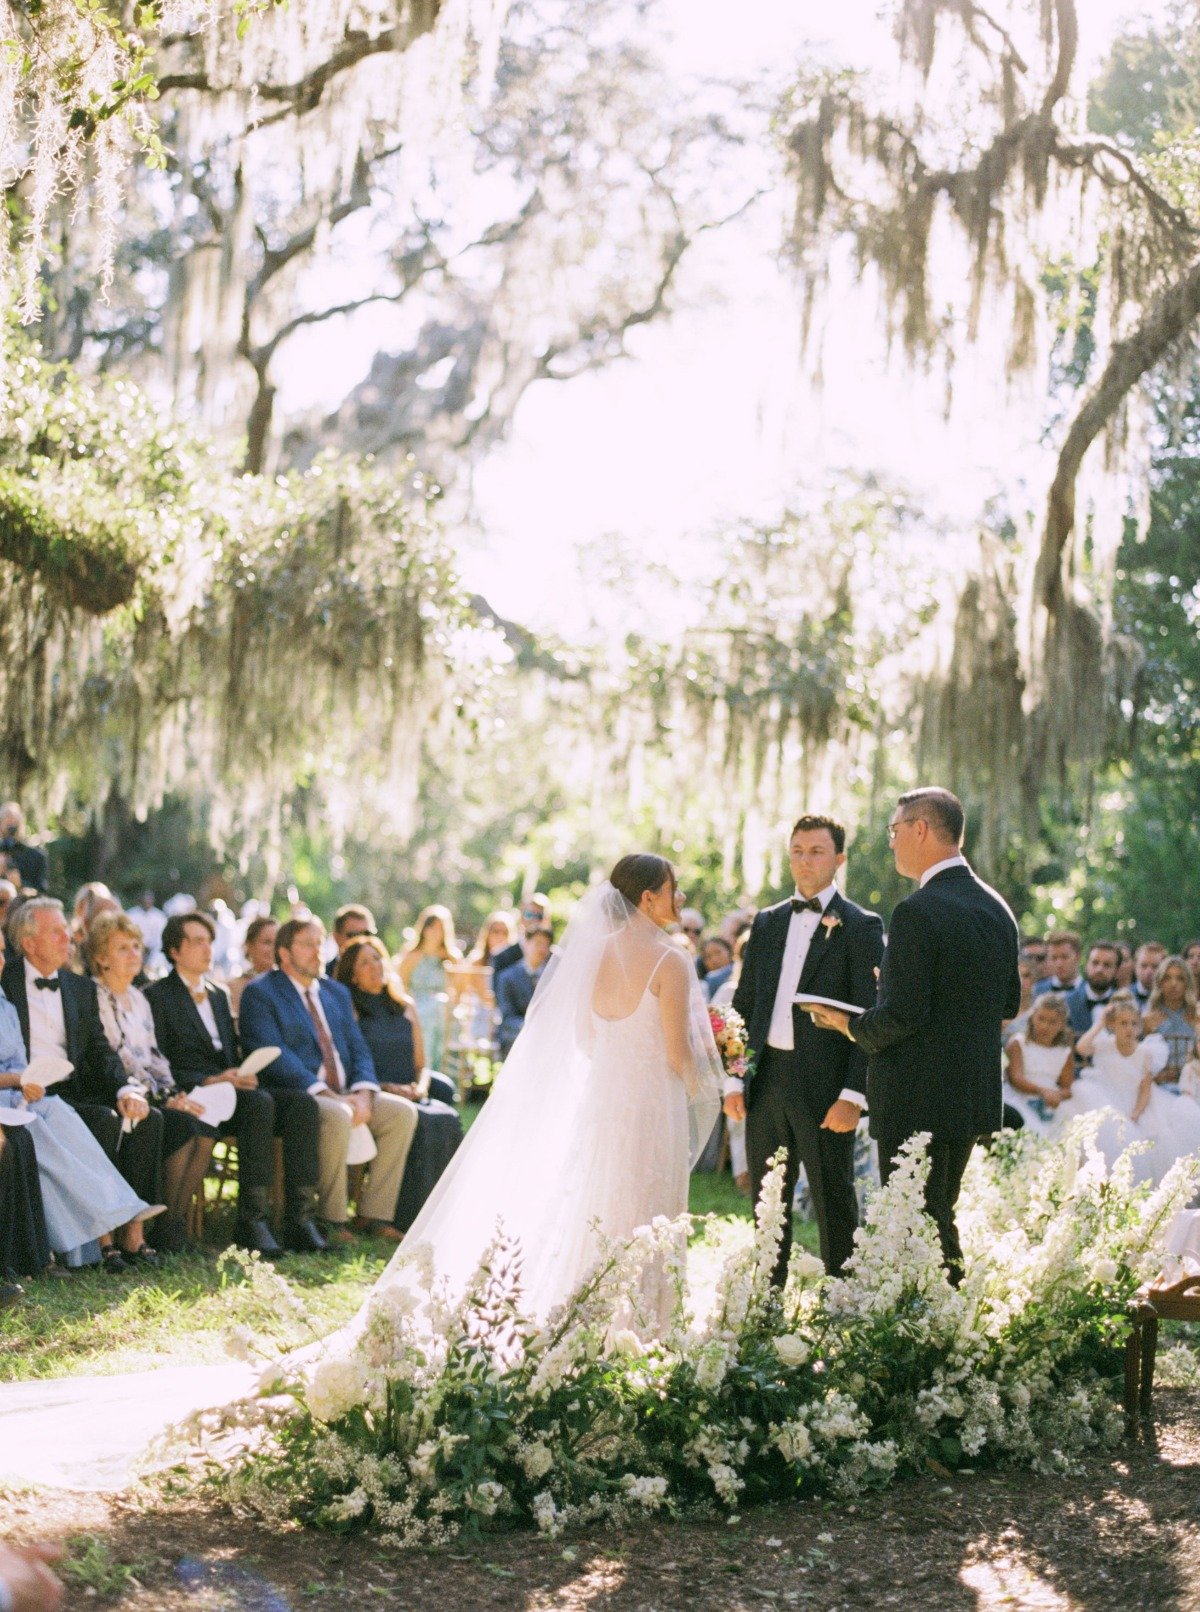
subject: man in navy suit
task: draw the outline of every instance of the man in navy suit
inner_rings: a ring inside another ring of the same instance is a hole
[[[272,1259],[283,1252],[270,1226],[270,1195],[274,1169],[274,1136],[282,1141],[285,1190],[284,1244],[296,1252],[322,1252],[326,1244],[315,1222],[317,1205],[319,1114],[315,1104],[303,1093],[271,1093],[261,1087],[257,1075],[240,1073],[241,1054],[227,991],[206,978],[212,963],[215,926],[206,914],[195,912],[169,917],[162,934],[163,949],[172,964],[172,972],[145,989],[154,1019],[156,1041],[182,1091],[227,1081],[236,1091],[234,1115],[219,1127],[218,1135],[236,1137],[238,1149],[238,1213],[235,1241]]]
[[[405,1165],[419,1117],[416,1106],[408,1099],[381,1090],[370,1052],[356,1021],[349,989],[322,974],[321,954],[325,931],[319,919],[291,919],[281,925],[276,938],[276,968],[248,984],[241,998],[240,1027],[245,1050],[278,1045],[281,1055],[262,1072],[269,1090],[308,1092],[320,1108],[320,1210],[330,1241],[341,1244],[353,1241],[348,1221],[347,1154],[354,1126],[367,1125],[378,1149],[370,1164],[353,1229],[389,1242],[401,1241],[392,1224]]]
[[[789,839],[789,861],[796,895],[755,916],[732,1005],[746,1022],[748,1047],[754,1060],[746,1093],[730,1080],[725,1111],[734,1120],[746,1118],[747,1159],[756,1200],[771,1157],[781,1146],[788,1150],[783,1189],[788,1210],[774,1281],[780,1286],[786,1279],[791,1247],[791,1207],[800,1162],[805,1167],[820,1236],[821,1255],[828,1271],[838,1274],[851,1254],[859,1214],[854,1179],[855,1133],[865,1106],[865,1058],[858,1050],[819,1033],[793,999],[801,990],[865,1006],[875,998],[875,972],[884,949],[881,918],[841,896],[834,879],[845,861],[845,828],[831,817],[809,814],[796,821]]]
[[[522,1027],[538,983],[549,959],[552,946],[552,932],[547,926],[534,930],[525,937],[523,960],[497,974],[494,983],[494,992],[500,1021],[497,1033],[497,1041],[502,1057],[506,1058]]]
[[[925,1197],[926,1211],[935,1220],[951,1282],[960,1283],[964,1266],[954,1212],[965,1168],[976,1141],[1002,1127],[1002,1023],[1020,1012],[1019,928],[1001,897],[978,879],[961,853],[965,822],[962,804],[950,791],[928,786],[901,795],[888,828],[898,872],[920,884],[893,912],[876,1005],[856,1017],[823,1008],[813,1009],[814,1020],[826,1029],[839,1031],[867,1053],[871,1131],[878,1144],[881,1179],[886,1184],[902,1144],[919,1133],[928,1133],[929,1172]]]

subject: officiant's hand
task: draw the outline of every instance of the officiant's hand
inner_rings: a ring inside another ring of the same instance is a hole
[[[45,1088],[32,1082],[22,1084],[21,1091],[23,1099],[28,1103],[35,1103],[41,1100],[45,1095]]]
[[[149,1106],[145,1099],[139,1096],[127,1095],[117,1099],[116,1107],[119,1114],[124,1118],[136,1122],[146,1118],[149,1112]]]
[[[844,1133],[856,1130],[863,1111],[854,1103],[847,1099],[839,1098],[829,1108],[820,1127],[836,1133]]]
[[[724,1113],[731,1121],[740,1122],[746,1118],[746,1106],[744,1092],[730,1092],[724,1097],[723,1108]]]
[[[804,1007],[812,1018],[816,1028],[835,1031],[849,1038],[850,1015],[843,1011],[826,1007],[818,1004]]]

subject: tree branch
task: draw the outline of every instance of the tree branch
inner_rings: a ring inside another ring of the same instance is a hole
[[[1064,598],[1063,559],[1075,525],[1077,477],[1087,451],[1114,416],[1134,386],[1200,318],[1200,260],[1196,260],[1178,280],[1151,303],[1136,330],[1114,345],[1103,371],[1077,409],[1060,448],[1054,477],[1049,492],[1045,525],[1035,573],[1035,598],[1052,613]]]

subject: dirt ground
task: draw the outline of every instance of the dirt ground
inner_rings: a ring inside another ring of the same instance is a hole
[[[91,1584],[73,1583],[68,1607],[119,1607],[122,1612],[358,1612],[381,1607],[437,1612],[506,1609],[522,1612],[656,1612],[676,1609],[742,1612],[791,1606],[823,1609],[917,1607],[972,1612],[1003,1608],[1200,1609],[1200,1576],[1196,1572],[1200,1509],[1200,1393],[1179,1390],[1159,1392],[1155,1433],[1090,1461],[1082,1475],[1055,1479],[1022,1472],[913,1479],[854,1505],[802,1503],[746,1513],[735,1523],[650,1523],[624,1532],[550,1541],[531,1535],[506,1536],[440,1553],[392,1553],[363,1538],[298,1531],[277,1535],[188,1501],[152,1509],[133,1501],[91,1496],[9,1496],[3,1504],[6,1532],[17,1537],[93,1535]]]

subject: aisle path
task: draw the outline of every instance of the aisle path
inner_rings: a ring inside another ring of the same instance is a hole
[[[0,1384],[0,1483],[110,1492],[124,1490],[145,1470],[145,1455],[156,1438],[194,1412],[222,1405],[254,1391],[259,1373],[247,1364],[229,1362],[216,1365],[168,1368],[126,1375],[81,1377]]]

